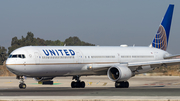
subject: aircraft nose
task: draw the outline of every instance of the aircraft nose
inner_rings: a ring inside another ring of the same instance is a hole
[[[7,59],[6,62],[6,68],[13,73],[14,69],[16,68],[15,61],[16,60],[11,59]]]

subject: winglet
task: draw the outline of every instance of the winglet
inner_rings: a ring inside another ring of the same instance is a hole
[[[174,5],[172,4],[170,4],[161,23],[158,30],[156,36],[155,34],[155,38],[154,38],[152,43],[151,43],[150,47],[158,48],[166,51],[168,44],[169,37],[171,24],[173,13]]]

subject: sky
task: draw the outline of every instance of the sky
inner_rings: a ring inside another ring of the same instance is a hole
[[[1,0],[0,3],[0,46],[3,46],[7,48],[11,46],[11,41],[14,36],[18,37],[19,39],[23,36],[25,37],[29,31],[33,33],[35,38],[39,37],[46,40],[57,40],[64,41],[66,38],[76,36],[80,38],[80,40],[91,43],[96,45],[105,46],[118,46],[122,44],[126,44],[129,46],[135,45],[136,46],[149,46],[153,39],[157,31],[161,21],[170,3],[175,5],[173,17],[170,34],[168,47],[167,51],[173,54],[180,54],[180,30],[179,32],[180,24],[180,0]]]

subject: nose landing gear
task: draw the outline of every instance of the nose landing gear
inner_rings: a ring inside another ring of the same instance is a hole
[[[71,82],[71,87],[74,88],[84,88],[85,87],[85,83],[86,82],[82,81],[79,80],[80,76],[73,76],[72,80],[74,80],[75,78],[76,82],[74,81]]]
[[[26,83],[25,85],[23,76],[17,76],[17,80],[18,78],[20,80],[19,84],[20,82],[19,87],[21,89],[25,89],[26,87]]]

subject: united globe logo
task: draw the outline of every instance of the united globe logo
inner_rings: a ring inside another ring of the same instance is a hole
[[[153,47],[161,49],[166,51],[167,47],[167,39],[166,32],[163,26],[161,25],[160,25],[156,35],[153,41],[152,45]]]

